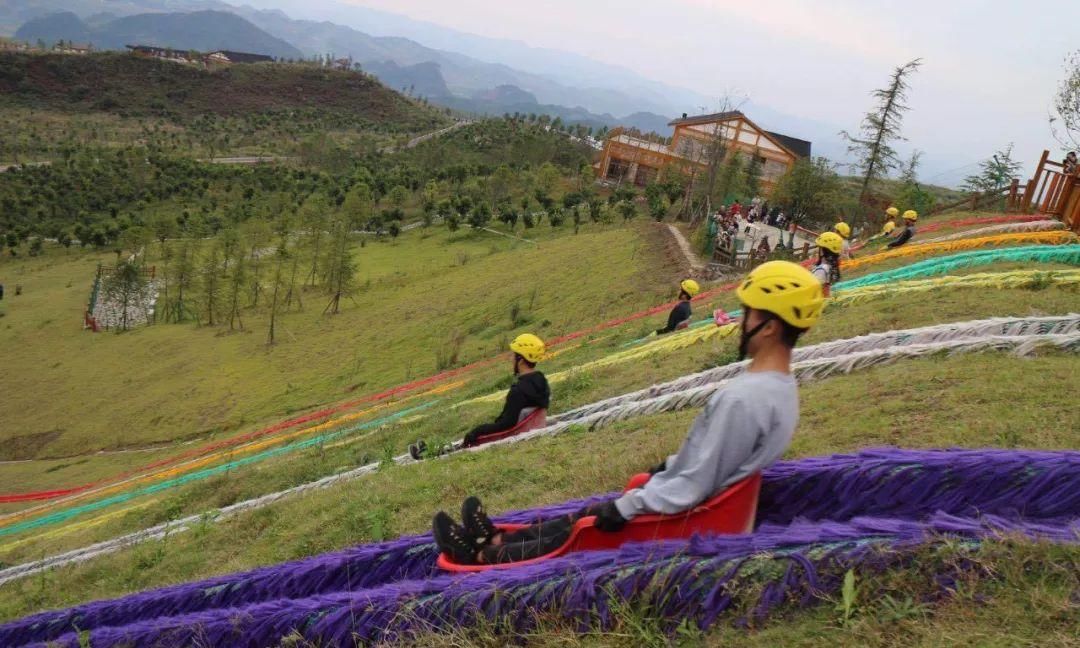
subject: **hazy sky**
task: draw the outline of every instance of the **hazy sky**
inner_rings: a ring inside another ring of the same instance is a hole
[[[889,2],[870,0],[620,0],[452,0],[342,0],[348,3],[385,10],[469,32],[578,53],[712,96],[733,90],[778,110],[853,130],[870,105],[869,90],[883,84],[894,66],[922,56],[925,65],[913,80],[906,129],[909,145],[927,152],[929,173],[975,161],[1014,140],[1018,158],[1030,163],[1048,146],[1057,157],[1047,123],[1048,106],[1068,51],[1080,48],[1080,1],[1038,2],[951,0]]]

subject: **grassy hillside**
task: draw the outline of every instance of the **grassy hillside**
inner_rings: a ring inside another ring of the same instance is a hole
[[[221,49],[266,55],[281,59],[299,59],[304,56],[297,48],[284,40],[271,36],[235,14],[225,11],[194,11],[187,13],[155,12],[126,16],[107,21],[97,20],[91,25],[85,24],[73,13],[67,12],[39,17],[22,25],[15,34],[16,39],[29,43],[41,41],[50,46],[58,41],[93,43],[96,49],[109,49],[123,51],[128,44],[150,45],[173,48],[182,51],[193,50],[207,52]]]
[[[958,189],[931,184],[920,183],[919,187],[932,196],[936,205],[942,205],[952,203],[964,197],[966,193]],[[896,179],[885,178],[877,181],[877,192],[885,196],[894,196],[900,193],[904,183]],[[841,181],[846,194],[857,197],[861,190],[862,178],[850,176],[842,176]]]
[[[0,106],[23,106],[72,112],[103,111],[125,116],[164,117],[174,120],[190,120],[203,115],[234,116],[257,112],[280,113],[313,111],[358,125],[378,125],[396,131],[425,131],[446,123],[443,114],[397,94],[365,74],[302,65],[282,64],[235,65],[211,70],[119,53],[101,53],[83,56],[0,52]]]
[[[41,258],[0,259],[0,275],[6,285],[22,284],[24,294],[10,303],[7,316],[0,322],[0,343],[7,350],[0,388],[7,395],[0,406],[4,459],[62,456],[99,450],[139,447],[170,441],[199,439],[345,398],[352,392],[367,393],[436,371],[438,352],[452,345],[458,364],[500,352],[516,331],[533,330],[545,337],[571,331],[627,310],[667,299],[677,274],[642,263],[651,254],[634,229],[594,227],[574,237],[546,227],[536,235],[554,237],[535,246],[484,233],[415,230],[398,238],[354,248],[360,289],[336,317],[321,314],[328,298],[322,288],[303,291],[304,308],[284,314],[277,322],[284,332],[277,347],[266,348],[267,313],[256,311],[243,314],[245,330],[233,333],[219,326],[161,325],[121,335],[78,332],[94,268],[106,255],[54,249]],[[586,284],[576,280],[583,275],[595,278]],[[43,390],[50,394],[47,404],[41,401]]]
[[[504,163],[516,167],[523,165],[549,162],[576,172],[584,164],[591,164],[593,152],[585,146],[570,144],[566,136],[520,120],[506,119],[489,119],[457,129],[439,138],[429,140],[412,149],[400,152],[397,158],[422,168],[483,166],[494,167]]]
[[[625,475],[651,465],[677,447],[696,411],[646,417],[589,432],[579,431],[481,453],[457,455],[442,461],[388,468],[360,480],[281,502],[267,508],[73,568],[12,584],[0,592],[0,617],[8,618],[42,608],[291,559],[355,544],[426,530],[432,511],[471,493],[480,493],[493,511],[547,504],[618,488]],[[808,384],[801,389],[801,422],[788,457],[800,457],[886,444],[910,447],[1010,447],[1071,448],[1079,418],[1060,409],[1067,396],[1076,358],[1051,352],[1025,361],[995,354],[917,360]],[[286,461],[274,461],[252,472],[228,475],[188,488],[72,537],[43,537],[5,553],[4,560],[17,562],[160,521],[164,512],[176,516],[269,491],[357,461],[365,452],[374,457],[387,438],[401,443],[433,428],[401,425],[377,437],[314,449]],[[1002,291],[988,299],[965,302],[976,309],[967,315],[943,308],[951,298],[905,296],[830,312],[831,326],[819,332],[818,341],[866,329],[868,316],[883,308],[909,326],[1010,312],[1060,312],[1068,297],[1051,291]],[[730,354],[735,341],[729,339],[649,362],[626,365],[613,372],[634,388],[699,367],[713,354]],[[557,409],[607,393],[612,388],[606,373],[557,388]],[[1053,617],[1031,617],[1014,630],[1027,636],[1042,631],[1061,633],[1065,627]],[[640,645],[640,628],[625,627],[594,645]],[[829,611],[808,612],[806,623],[832,633]],[[473,414],[449,424],[458,426],[491,413],[475,409]],[[992,591],[992,582],[973,584],[981,594]],[[1015,401],[1016,384],[1026,387],[1022,404]],[[1009,375],[1009,381],[985,381],[986,375]],[[779,633],[789,622],[777,621]],[[799,637],[797,629],[784,636]]]
[[[95,250],[46,245],[38,257],[20,240],[0,260],[0,282],[24,293],[4,299],[0,328],[5,370],[0,376],[0,461],[0,481],[19,491],[70,486],[109,476],[203,444],[499,353],[517,332],[533,331],[548,339],[668,300],[680,272],[653,223],[611,224],[611,217],[566,222],[574,204],[547,209],[542,225],[516,228],[516,211],[587,190],[577,172],[588,156],[564,137],[514,120],[489,120],[393,154],[347,151],[332,172],[291,166],[220,172],[170,153],[148,170],[134,147],[125,147],[114,165],[93,161],[98,149],[86,145],[51,169],[7,177],[5,209],[18,206],[20,229],[63,217],[118,229]],[[477,491],[494,511],[551,503],[617,488],[625,477],[675,449],[695,412],[684,411],[411,466],[385,465],[374,474],[168,538],[0,587],[0,620],[51,607],[285,560],[427,529],[433,511]],[[800,457],[878,445],[1073,448],[1080,418],[1069,408],[1076,356],[1048,351],[1024,362],[998,353],[908,361],[804,386],[800,428],[787,456]],[[401,396],[384,405],[346,410],[361,425],[407,407],[428,407],[382,428],[357,431],[138,497],[55,525],[0,537],[0,564],[18,564],[159,523],[279,490],[397,454],[413,439],[448,440],[494,413],[496,402],[449,407],[463,398],[499,393],[510,383],[506,365],[497,362],[440,392]],[[933,641],[934,635],[980,637],[989,626],[1016,643],[1071,636],[1078,623],[1068,618],[1078,552],[1010,540],[985,545],[986,575],[964,585],[973,602],[989,597],[988,609],[966,616],[948,603],[897,609],[864,599],[854,624],[840,630],[827,604],[774,621],[752,636],[728,627],[684,637],[689,645],[742,641],[787,644],[825,640],[848,645]],[[1034,289],[963,290],[898,294],[829,311],[806,344],[897,328],[1006,315],[1059,314],[1075,310],[1076,291],[1042,284]],[[93,268],[116,259],[113,250],[138,251],[177,285],[177,255],[196,247],[197,279],[186,286],[193,317],[120,334],[79,331]],[[736,339],[724,338],[644,360],[575,373],[555,385],[554,412],[733,360]],[[436,214],[489,225],[497,233],[433,226],[383,236],[345,235],[357,280],[339,315],[329,315],[323,232],[330,216],[360,229],[432,217]],[[208,278],[238,277],[236,267],[211,261],[235,235],[260,270],[251,281],[255,303],[244,305],[240,330],[204,317]],[[617,351],[663,319],[660,314],[576,341],[542,367],[552,375]],[[646,610],[607,635],[578,638],[556,619],[534,645],[661,645]],[[295,260],[300,300],[276,311],[276,343],[267,345],[269,289],[286,285],[271,273],[273,259]],[[148,139],[158,144],[181,131],[159,128],[187,119],[211,99],[198,92],[182,96],[180,112],[162,112]],[[922,601],[928,589],[914,566],[880,576],[897,596]],[[104,108],[58,91],[41,97],[51,114]],[[506,638],[473,631],[423,642],[500,645]],[[55,71],[27,71],[57,57],[26,57],[25,78],[64,83]],[[201,78],[221,74],[184,69],[172,88],[220,83]],[[125,78],[129,57],[104,57],[110,83]],[[228,80],[256,84],[260,74],[289,66],[250,66]],[[240,121],[270,111],[253,98],[240,100],[246,113],[220,113]],[[697,315],[738,305],[729,293],[695,306]],[[361,105],[354,114],[336,99],[329,103],[344,122],[379,110]],[[1039,613],[1023,614],[1019,587],[1043,602]],[[906,257],[844,275],[848,278],[911,262]],[[1009,569],[1007,554],[1029,557],[1031,570]],[[161,222],[178,226],[162,241],[149,233]],[[491,209],[515,216],[514,222],[492,223]],[[123,230],[143,230],[141,240],[119,242]],[[111,116],[82,128],[114,128]],[[228,466],[232,450],[207,465]],[[7,504],[0,514],[25,509],[28,504]],[[95,192],[93,182],[126,189]],[[33,96],[18,90],[14,105]],[[80,207],[71,194],[93,199]]]

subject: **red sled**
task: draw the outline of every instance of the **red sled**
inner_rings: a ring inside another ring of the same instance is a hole
[[[473,447],[518,435],[529,431],[546,426],[546,409],[540,408],[524,408],[519,416],[519,420],[517,424],[511,428],[480,436],[472,444],[462,447]]]
[[[466,565],[453,562],[447,554],[441,553],[437,560],[438,567],[449,572],[464,573],[511,568],[537,563],[573,552],[615,549],[626,543],[688,538],[696,534],[739,534],[752,532],[761,484],[761,473],[756,473],[729,487],[688,512],[672,515],[653,514],[637,516],[617,532],[605,532],[595,528],[595,516],[584,517],[576,522],[567,541],[554,551],[533,559],[509,563]],[[627,485],[626,490],[642,487],[650,477],[647,472],[633,476]],[[513,531],[528,526],[523,524],[498,524],[500,531]]]

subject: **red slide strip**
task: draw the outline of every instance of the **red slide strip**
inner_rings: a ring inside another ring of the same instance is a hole
[[[289,429],[296,426],[321,420],[334,414],[366,403],[370,403],[413,391],[419,388],[429,386],[489,365],[508,355],[504,353],[456,368],[447,370],[379,392],[279,422],[273,425],[238,436],[189,450],[184,452],[105,479],[65,489],[19,493],[0,494],[0,503],[8,503],[47,500],[77,493],[154,469],[168,466],[215,451]],[[677,302],[673,301],[649,309],[601,323],[587,329],[569,334],[550,340],[548,345],[553,346],[629,322],[662,312],[673,307]],[[711,289],[695,297],[694,301],[704,300],[721,292],[732,289],[739,284],[733,283]]]
[[[10,503],[47,500],[77,493],[154,469],[173,465],[181,461],[279,432],[304,424],[324,419],[334,414],[364,404],[382,400],[440,382],[489,365],[505,357],[504,353],[468,364],[454,369],[450,369],[376,393],[282,421],[262,429],[189,450],[184,452],[105,479],[65,489],[19,493],[0,494],[0,503]],[[614,319],[550,340],[547,346],[554,346],[668,310],[678,302],[673,301],[635,313]],[[919,228],[919,232],[929,232],[948,227],[1015,222],[1028,222],[1048,218],[1043,215],[1012,215],[996,217],[973,218],[929,225]],[[735,282],[711,289],[696,296],[693,301],[706,300],[720,293],[734,289],[739,283]],[[803,262],[803,266],[812,263],[811,259]]]

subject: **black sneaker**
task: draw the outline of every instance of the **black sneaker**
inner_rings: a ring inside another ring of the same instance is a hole
[[[444,512],[440,511],[433,517],[433,534],[436,543],[441,552],[447,554],[456,564],[476,564],[476,547],[467,536],[464,528],[457,524]]]
[[[422,460],[427,449],[426,443],[422,440],[418,440],[417,442],[409,445],[409,453],[412,458],[417,461]]]
[[[482,504],[478,498],[473,495],[464,500],[461,511],[462,522],[467,535],[475,544],[478,549],[487,545],[498,532],[498,530],[486,514]]]

